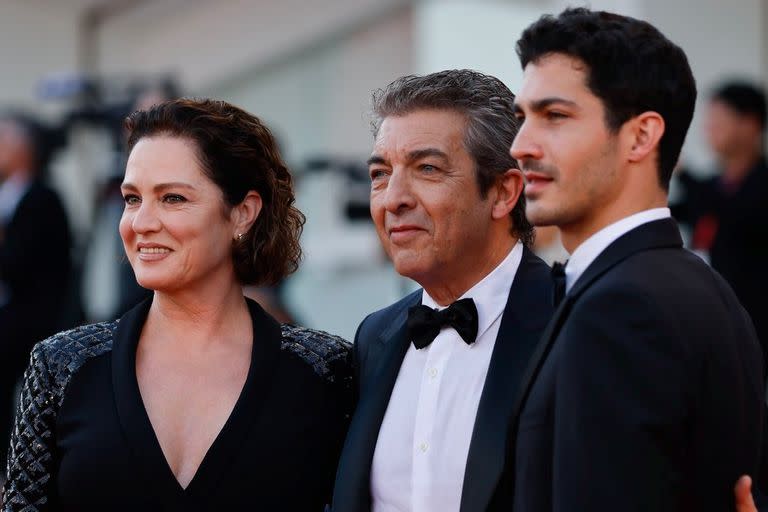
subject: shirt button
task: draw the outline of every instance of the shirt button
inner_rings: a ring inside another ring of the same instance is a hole
[[[435,368],[431,368],[428,373],[429,373],[430,378],[434,379],[437,375],[438,374],[438,370]]]
[[[424,442],[419,445],[419,449],[423,452],[426,452],[428,449],[429,445],[425,442]]]

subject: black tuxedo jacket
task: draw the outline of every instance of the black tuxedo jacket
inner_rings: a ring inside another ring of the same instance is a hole
[[[642,225],[616,240],[588,267],[558,307],[528,370],[514,414],[515,463],[514,512],[579,511],[726,511],[734,508],[733,485],[741,474],[757,475],[763,426],[763,372],[760,347],[748,316],[725,281],[693,254],[683,250],[677,226],[670,218]]]
[[[507,461],[505,456],[513,404],[526,366],[552,313],[552,299],[549,266],[525,248],[522,260],[513,282],[503,316],[480,401],[468,455],[461,501],[461,512],[478,512],[497,509],[490,501]],[[362,512],[371,510],[370,471],[379,431],[401,364],[410,342],[406,335],[405,325],[409,306],[420,303],[422,292],[417,291],[394,304],[368,316],[358,328],[353,349],[359,394],[359,400],[339,463],[333,499],[333,512]],[[497,491],[498,511],[509,496],[502,488]]]

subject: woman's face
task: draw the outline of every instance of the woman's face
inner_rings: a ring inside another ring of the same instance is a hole
[[[146,288],[162,292],[187,291],[207,286],[218,281],[225,286],[235,280],[231,251],[233,238],[238,234],[239,221],[225,205],[222,191],[203,172],[197,158],[194,143],[186,139],[164,135],[141,138],[129,155],[124,180],[121,187],[125,205],[119,228],[124,247],[139,284]]]

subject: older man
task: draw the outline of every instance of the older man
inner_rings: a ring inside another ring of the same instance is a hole
[[[358,328],[354,352],[358,372],[360,398],[339,466],[333,504],[334,512],[389,511],[471,511],[500,510],[507,497],[502,491],[490,504],[504,467],[509,419],[522,374],[552,310],[549,268],[528,249],[533,230],[524,215],[523,179],[508,151],[518,127],[512,111],[514,95],[496,78],[472,71],[458,70],[400,78],[374,96],[374,147],[369,163],[371,182],[371,213],[382,243],[399,273],[418,282],[424,288],[367,317]]]

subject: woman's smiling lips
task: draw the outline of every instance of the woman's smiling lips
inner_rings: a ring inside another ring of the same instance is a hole
[[[137,246],[139,259],[143,261],[155,261],[163,259],[171,252],[170,248],[158,244],[144,243],[139,243]]]

